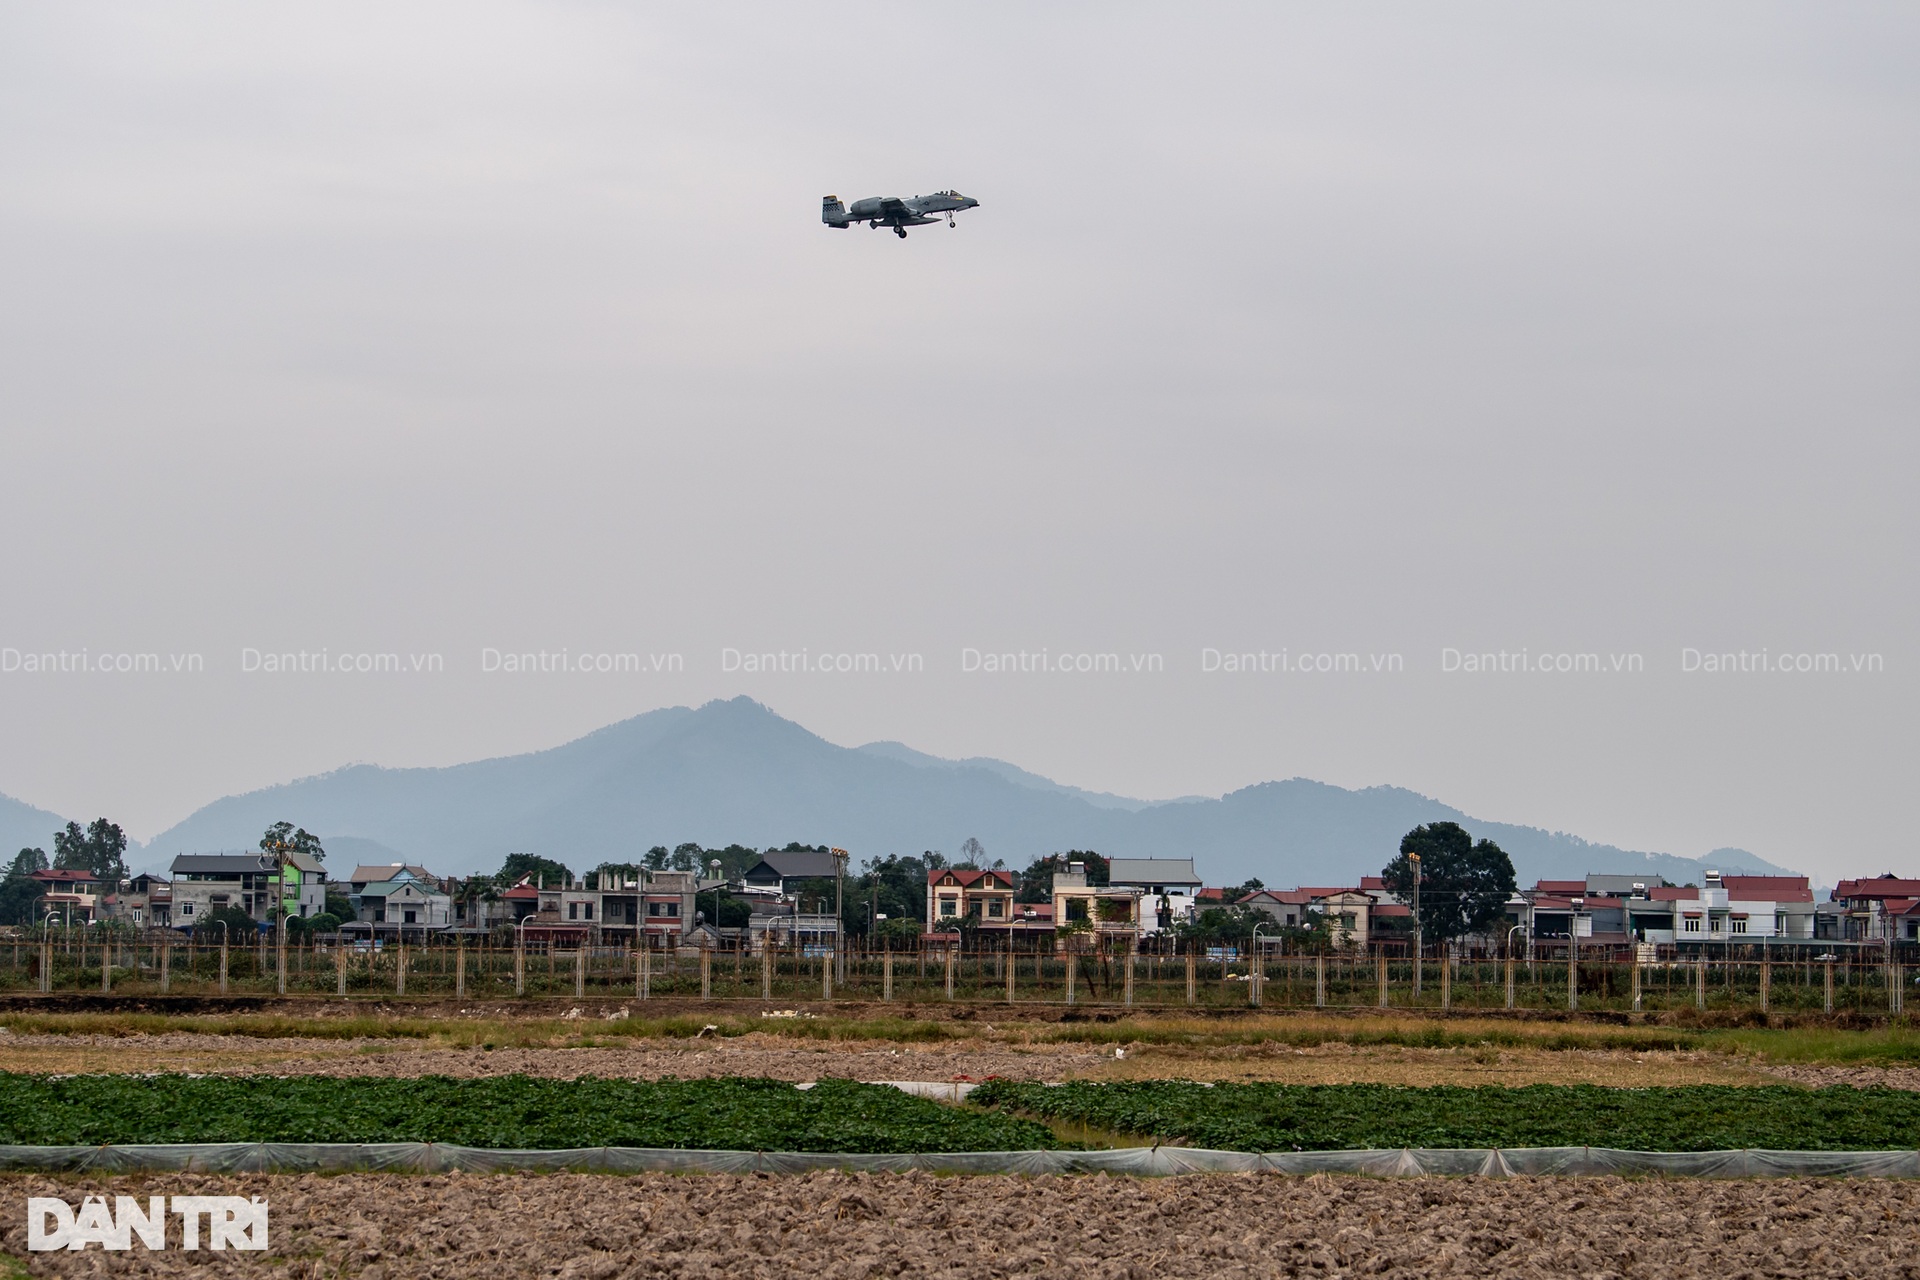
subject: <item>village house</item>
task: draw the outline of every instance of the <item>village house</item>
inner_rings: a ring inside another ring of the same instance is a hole
[[[73,869],[55,869],[33,872],[32,877],[43,889],[35,903],[36,919],[52,917],[66,925],[82,925],[94,923],[101,911],[103,894],[110,888],[88,871]]]
[[[1069,862],[1067,869],[1054,874],[1052,889],[1054,923],[1057,929],[1090,934],[1095,946],[1117,939],[1125,939],[1130,946],[1137,946],[1140,933],[1140,914],[1143,891],[1136,887],[1097,886],[1089,883],[1084,862]],[[1072,942],[1070,935],[1058,938],[1058,945],[1065,950]]]
[[[1109,864],[1109,883],[1113,888],[1138,890],[1142,896],[1141,936],[1145,937],[1169,930],[1192,919],[1196,906],[1196,895],[1203,883],[1196,873],[1193,858],[1113,858]]]

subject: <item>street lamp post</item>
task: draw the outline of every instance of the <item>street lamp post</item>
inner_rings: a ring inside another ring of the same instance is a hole
[[[849,855],[845,849],[830,848],[830,853],[834,860],[836,868],[835,954],[836,982],[843,986],[846,981],[846,957],[842,925],[844,882],[846,868]]]
[[[1409,856],[1412,868],[1413,886],[1413,916],[1414,934],[1412,991],[1416,1001],[1420,994],[1423,948],[1423,928],[1421,914],[1421,883],[1422,877],[1421,854],[1410,851]]]

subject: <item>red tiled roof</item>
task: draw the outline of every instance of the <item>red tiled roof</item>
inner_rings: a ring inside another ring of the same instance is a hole
[[[1359,887],[1363,890],[1382,890],[1386,888],[1383,877],[1379,876],[1362,876]]]
[[[1674,902],[1696,898],[1700,890],[1677,887],[1655,887],[1648,890],[1648,898],[1654,901]]]
[[[994,881],[1003,887],[1011,888],[1012,882],[1012,873],[1004,870],[967,870],[949,868],[931,869],[926,873],[929,886],[936,884],[947,876],[951,876],[964,888],[970,888],[983,879]]]
[[[1410,917],[1412,913],[1410,906],[1394,903],[1376,904],[1372,909],[1371,914],[1378,917]]]
[[[1308,896],[1309,900],[1318,899],[1337,894],[1362,892],[1358,888],[1351,886],[1343,887],[1302,887],[1296,891]]]
[[[1586,880],[1543,880],[1537,882],[1535,888],[1537,892],[1573,896],[1583,895],[1586,890]]]
[[[1810,878],[1803,876],[1778,876],[1731,874],[1722,877],[1722,884],[1732,896],[1794,901],[1811,900]],[[1805,898],[1782,895],[1805,894]]]
[[[523,883],[507,890],[501,895],[504,899],[521,900],[537,899],[540,891],[533,886]]]
[[[1884,876],[1875,878],[1866,878],[1840,881],[1831,894],[1832,900],[1902,898],[1920,896],[1920,880]]]
[[[1266,898],[1278,903],[1292,905],[1308,905],[1311,901],[1311,893],[1306,890],[1286,890],[1262,889],[1249,894],[1238,900],[1239,903],[1246,903],[1261,898]]]
[[[72,869],[53,869],[33,872],[31,878],[46,883],[64,883],[91,882],[98,879],[89,871]]]

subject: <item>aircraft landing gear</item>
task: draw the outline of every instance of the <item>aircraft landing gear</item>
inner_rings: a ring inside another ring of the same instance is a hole
[[[950,229],[954,229],[956,226],[953,215],[950,211],[947,216],[947,222]]]
[[[898,227],[897,225],[894,229],[898,237],[904,239],[907,237],[907,233],[904,227]]]

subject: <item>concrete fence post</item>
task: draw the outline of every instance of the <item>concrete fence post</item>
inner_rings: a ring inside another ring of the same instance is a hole
[[[466,955],[464,945],[464,938],[456,940],[455,971],[455,998],[464,1000],[466,995]]]
[[[1326,987],[1325,956],[1323,954],[1315,956],[1315,1007],[1324,1007],[1326,1003]]]
[[[408,954],[406,946],[403,941],[398,947],[396,965],[395,986],[396,996],[404,996],[406,992],[406,983],[408,964]]]
[[[651,945],[645,937],[636,939],[636,998],[642,1000],[650,1000],[651,956]]]
[[[336,987],[338,996],[344,998],[347,994],[347,977],[348,951],[342,940],[336,940],[335,947]]]
[[[1834,964],[1832,960],[1824,961],[1824,992],[1823,1007],[1825,1013],[1830,1014],[1834,1012]]]
[[[893,998],[893,977],[894,959],[893,952],[889,949],[883,953],[882,971],[883,987],[883,1002],[891,1002]]]
[[[158,945],[159,978],[160,991],[164,996],[170,992],[170,959],[171,947],[169,943],[163,941]]]
[[[1188,1006],[1195,1005],[1197,997],[1197,962],[1195,956],[1190,950],[1185,957],[1185,966],[1186,986],[1185,999]]]
[[[944,958],[944,976],[945,998],[950,1001],[954,999],[955,993],[956,948],[950,946],[945,949]]]
[[[1577,958],[1570,947],[1567,974],[1567,1007],[1570,1011],[1578,1009],[1579,989],[1579,969]]]
[[[1703,952],[1696,964],[1695,1002],[1696,1009],[1705,1009],[1707,1001],[1707,990],[1709,962]]]
[[[1450,1007],[1451,975],[1453,964],[1451,956],[1445,954],[1441,955],[1440,972],[1441,979],[1440,1004],[1442,1011],[1448,1011]]]
[[[1766,1013],[1770,1008],[1771,963],[1763,960],[1760,967],[1759,998],[1761,1012]]]
[[[830,957],[826,955],[821,955],[821,978],[822,998],[829,1001],[833,995],[833,967]]]
[[[1071,946],[1071,939],[1069,939],[1069,946],[1065,954],[1066,969],[1065,986],[1065,1004],[1072,1006],[1075,1002],[1076,966],[1075,959]]]
[[[1514,959],[1510,953],[1505,959],[1505,1008],[1510,1010],[1516,1007],[1516,968]]]
[[[223,932],[223,938],[220,948],[218,964],[218,992],[223,996],[227,995],[229,990],[229,953],[228,944]]]
[[[1123,1002],[1126,1007],[1131,1008],[1134,1002],[1135,966],[1135,954],[1130,945],[1124,961],[1125,967],[1123,989]]]
[[[583,998],[585,994],[586,964],[587,949],[583,942],[576,950],[574,954],[574,993],[577,998]]]
[[[1016,999],[1016,966],[1011,951],[1011,939],[1009,945],[1009,952],[1005,964],[1005,1001],[1010,1005],[1014,1004]]]
[[[110,944],[103,943],[101,949],[101,993],[110,993],[111,987],[112,956]]]
[[[711,952],[709,947],[703,942],[700,953],[700,970],[701,996],[703,1000],[711,999]]]
[[[523,996],[525,992],[525,958],[524,939],[520,935],[520,931],[516,929],[516,934],[514,958],[514,987],[516,996]]]
[[[1378,1007],[1383,1008],[1389,1007],[1389,979],[1387,958],[1384,950],[1376,954],[1376,972],[1378,991]]]
[[[1631,964],[1631,1006],[1634,1012],[1639,1012],[1642,1008],[1642,968],[1637,952]]]

